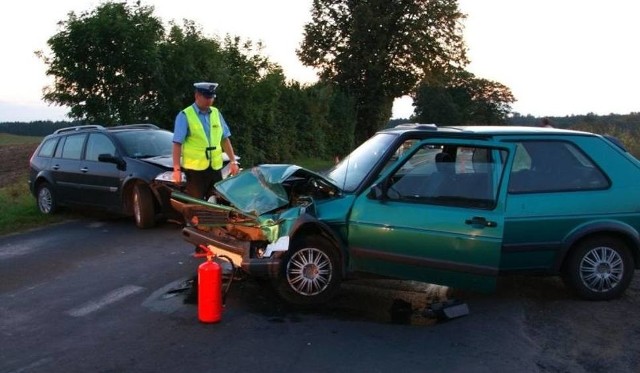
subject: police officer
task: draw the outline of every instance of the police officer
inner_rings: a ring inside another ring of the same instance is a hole
[[[226,153],[230,160],[230,175],[236,175],[239,169],[230,139],[230,131],[222,115],[217,108],[212,106],[216,93],[218,83],[200,82],[194,84],[195,92],[195,102],[178,113],[175,119],[173,141],[173,180],[176,184],[181,182],[181,169],[186,174],[186,185],[185,192],[193,197],[203,199],[207,198],[215,183],[223,178],[221,172],[223,164],[222,151]]]

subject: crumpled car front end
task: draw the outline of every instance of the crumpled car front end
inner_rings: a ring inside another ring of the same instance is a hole
[[[339,189],[321,175],[294,165],[261,165],[242,172],[238,175],[224,180],[216,184],[216,194],[215,202],[199,200],[177,191],[172,192],[171,202],[173,207],[183,214],[186,224],[182,232],[184,239],[195,245],[202,245],[212,248],[216,255],[225,255],[233,261],[234,265],[250,275],[274,277],[278,275],[282,254],[288,250],[291,233],[302,220],[316,219],[315,203],[319,201],[335,198],[340,194]]]

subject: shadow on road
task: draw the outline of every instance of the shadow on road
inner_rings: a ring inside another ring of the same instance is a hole
[[[342,320],[419,325],[431,325],[437,322],[436,318],[425,315],[425,311],[431,304],[447,300],[448,288],[441,286],[411,281],[376,279],[351,280],[343,283],[339,292],[330,302],[319,306],[309,307],[297,307],[283,301],[276,293],[268,281],[251,278],[244,278],[232,282],[227,295],[225,307],[263,315],[270,322],[296,322],[301,320],[303,316],[312,315],[318,317]],[[185,289],[185,303],[196,304],[196,300],[189,296],[192,291]],[[224,282],[223,289],[228,284]]]

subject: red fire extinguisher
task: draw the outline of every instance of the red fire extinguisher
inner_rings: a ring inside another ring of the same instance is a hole
[[[214,253],[207,248],[208,252],[207,256],[207,260],[198,267],[198,316],[200,321],[204,323],[215,323],[221,321],[223,301],[222,300],[222,270],[219,264],[213,261]]]

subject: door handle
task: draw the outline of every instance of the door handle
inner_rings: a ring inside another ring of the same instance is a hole
[[[59,165],[55,165],[53,166],[52,167],[53,170],[57,170],[61,167]]]
[[[470,219],[465,220],[465,224],[470,225],[477,225],[489,227],[497,227],[497,222],[488,220],[486,219],[487,218],[475,216],[477,217],[473,217]]]
[[[86,167],[84,167],[79,170],[83,173],[84,173],[88,172],[88,168]]]

